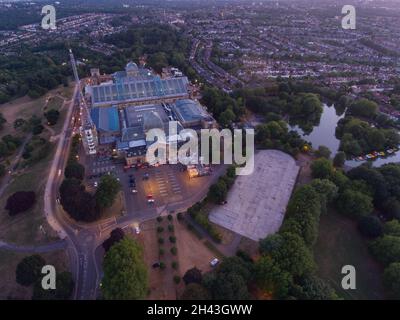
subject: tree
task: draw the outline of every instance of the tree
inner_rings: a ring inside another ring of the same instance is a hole
[[[381,262],[386,265],[388,265],[393,262],[397,262],[400,261],[400,237],[389,235],[384,235],[383,237],[379,238],[371,243],[370,247],[371,251],[376,258]]]
[[[226,110],[221,113],[218,119],[220,124],[224,127],[226,127],[232,124],[236,117],[234,113],[231,108],[227,108]]]
[[[368,118],[371,118],[375,116],[378,110],[378,105],[374,102],[364,98],[363,98],[353,102],[349,107],[348,110],[349,113],[356,116],[360,116]]]
[[[309,185],[305,185],[296,190],[291,199],[288,205],[285,219],[281,229],[282,232],[289,232],[294,233],[302,238],[306,244],[306,245],[311,247],[317,239],[319,218],[321,211],[321,196],[316,192],[314,188]]]
[[[353,189],[348,189],[341,193],[336,202],[337,209],[340,213],[345,214],[353,218],[358,218],[369,215],[373,211],[372,199],[371,197],[358,191],[352,190]]]
[[[185,283],[187,285],[191,283],[196,283],[200,284],[202,281],[202,275],[201,270],[200,270],[195,267],[186,271],[185,275],[183,276],[183,280]]]
[[[103,264],[104,276],[102,282],[102,292],[105,299],[110,300],[121,300],[142,299],[146,297],[148,289],[148,277],[147,268],[143,260],[143,248],[134,240],[126,237],[114,245],[105,255]]]
[[[211,298],[210,294],[206,288],[200,284],[196,283],[191,283],[186,286],[184,291],[180,298],[180,300],[210,300]]]
[[[383,227],[378,217],[370,215],[372,216],[367,216],[363,217],[359,220],[358,227],[361,233],[365,236],[371,238],[376,238],[382,235],[383,231]]]
[[[346,159],[346,154],[342,151],[338,151],[333,160],[333,163],[335,167],[343,167],[345,163]]]
[[[319,146],[317,151],[315,153],[318,158],[323,158],[330,159],[331,154],[331,150],[327,147],[322,145],[320,146]]]
[[[85,167],[78,162],[74,160],[71,161],[70,160],[65,168],[64,174],[67,179],[71,178],[75,178],[79,180],[83,180],[85,175]]]
[[[41,276],[41,271],[43,267],[46,263],[44,259],[39,255],[32,255],[22,259],[18,264],[16,270],[16,282],[24,286],[29,286],[38,280]]]
[[[384,271],[383,278],[383,282],[385,287],[389,292],[391,297],[395,299],[400,299],[400,262],[394,262],[396,263],[391,263]]]
[[[279,299],[283,299],[287,297],[288,293],[293,281],[292,276],[287,272],[281,270],[277,262],[272,259],[271,257],[263,255],[255,264],[255,277],[258,287],[264,291],[272,293],[275,298]]]
[[[56,124],[59,118],[60,113],[58,112],[60,111],[53,109],[51,109],[44,113],[44,115],[47,120],[49,125],[52,126]]]
[[[20,192],[16,192],[7,199],[7,201],[5,209],[9,211],[9,216],[13,216],[21,212],[27,211],[28,210],[33,207],[36,201],[36,197],[35,192],[31,191],[18,191]]]
[[[311,169],[313,178],[327,179],[331,176],[334,171],[334,169],[331,161],[327,159],[323,158],[322,158],[315,160],[311,165]]]
[[[395,236],[400,237],[400,224],[399,220],[394,220],[387,222],[384,226],[384,232],[385,234]]]
[[[208,196],[214,203],[219,204],[226,199],[226,198],[228,191],[226,184],[222,179],[219,179],[217,183],[212,185],[208,193]]]
[[[3,115],[3,114],[0,113],[0,130],[2,130],[4,126],[5,123],[7,122]]]
[[[296,234],[293,234],[288,232],[284,232],[281,234],[274,234],[260,241],[260,249],[263,254],[268,255],[274,260],[282,271],[286,271],[294,277],[301,276],[307,273],[312,272],[315,268],[314,260],[310,251],[306,246],[302,238]]]
[[[116,243],[122,240],[125,236],[125,235],[124,231],[120,228],[115,228],[117,229],[112,230],[108,239],[104,241],[102,245],[106,253],[107,252],[108,252],[111,247]]]
[[[107,208],[112,206],[117,195],[120,190],[121,186],[119,182],[114,176],[110,175],[106,175],[101,178],[101,179],[95,195],[96,202],[100,209],[102,209]]]
[[[66,300],[70,299],[73,292],[74,287],[74,283],[72,277],[72,273],[64,271],[56,275],[56,290],[45,290],[42,288],[41,281],[36,281],[33,290],[32,300]]]
[[[327,179],[315,179],[311,182],[310,186],[313,187],[316,192],[320,195],[322,203],[324,204],[329,203],[336,199],[338,195],[338,192],[339,188],[331,181]]]
[[[252,276],[251,264],[244,261],[238,257],[230,257],[224,259],[216,270],[210,273],[205,274],[203,278],[203,284],[210,292],[213,299],[230,300],[246,300],[250,298],[247,285]]]
[[[85,191],[85,187],[80,183],[82,182],[74,178],[69,179],[64,179],[61,185],[59,190],[60,196],[60,202],[66,212],[73,218],[78,221],[82,221],[91,222],[97,220],[100,216],[100,212],[97,208],[95,200],[92,195]]]
[[[337,296],[334,290],[322,279],[312,274],[308,274],[301,278],[298,285],[294,285],[294,294],[298,299],[307,300],[328,300],[337,299]]]
[[[6,168],[4,164],[0,164],[0,177],[3,177],[6,173]]]

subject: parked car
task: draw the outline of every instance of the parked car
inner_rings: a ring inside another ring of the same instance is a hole
[[[210,263],[211,267],[214,267],[218,265],[219,264],[219,260],[216,258],[214,258]]]

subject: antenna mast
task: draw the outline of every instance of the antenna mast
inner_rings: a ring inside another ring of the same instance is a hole
[[[89,110],[82,92],[82,88],[78,73],[75,59],[71,49],[69,49],[69,52],[71,64],[75,81],[78,87],[78,98],[80,109],[81,125],[80,129],[83,140],[83,145],[85,150],[87,154],[95,154],[97,153],[96,149],[97,145],[97,133],[96,128],[91,117]]]

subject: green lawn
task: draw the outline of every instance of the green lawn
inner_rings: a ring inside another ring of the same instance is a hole
[[[330,209],[327,214],[323,215],[321,218],[318,241],[314,249],[315,258],[319,268],[318,272],[321,277],[328,281],[341,297],[345,299],[384,299],[384,291],[381,280],[383,269],[372,257],[368,251],[367,242],[360,234],[357,229],[356,223]],[[341,270],[344,265],[353,265],[356,270],[356,283],[357,289],[353,290],[343,290],[341,286],[342,275]]]
[[[43,196],[49,168],[53,157],[53,150],[47,157],[31,167],[27,168],[15,176],[10,184],[5,191],[0,201],[0,239],[6,241],[24,245],[43,243],[55,240],[55,235],[48,225],[43,212]],[[35,206],[29,211],[10,217],[4,208],[8,197],[16,191],[35,191],[37,200]],[[41,225],[47,233],[45,235],[40,229]]]

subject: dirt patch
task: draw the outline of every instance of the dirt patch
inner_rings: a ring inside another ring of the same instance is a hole
[[[209,249],[204,245],[204,239],[200,241],[193,233],[188,230],[184,223],[176,222],[175,225],[177,241],[177,245],[179,256],[179,260],[180,268],[182,271],[182,276],[189,269],[196,267],[204,273],[211,270],[210,262],[215,258],[215,254]]]
[[[297,180],[297,186],[307,184],[311,182],[312,178],[311,169],[311,165],[314,159],[312,155],[308,153],[299,153],[296,158],[297,162],[297,163],[300,167],[300,169]]]
[[[25,287],[16,283],[15,278],[15,272],[17,264],[25,257],[31,255],[28,253],[16,253],[4,250],[0,250],[0,300],[11,299],[30,300],[32,295],[32,287]],[[45,259],[47,264],[54,265],[58,272],[67,271],[68,269],[68,258],[65,251],[56,251],[56,252],[40,254]]]

